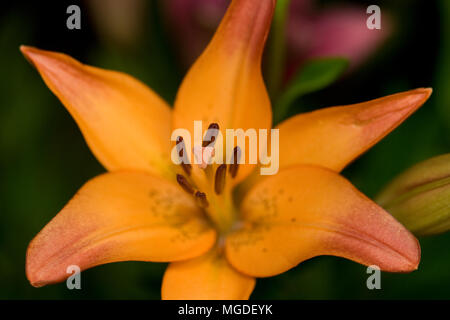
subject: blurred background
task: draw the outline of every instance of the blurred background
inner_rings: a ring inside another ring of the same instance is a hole
[[[82,273],[82,290],[67,290],[65,283],[37,289],[30,286],[24,272],[25,254],[28,243],[88,179],[104,171],[88,149],[75,123],[18,50],[21,44],[67,53],[84,63],[126,72],[145,82],[171,104],[184,73],[209,40],[227,5],[228,0],[87,0],[83,1],[6,1],[0,11],[0,132],[0,299],[159,299],[161,280],[166,264],[127,262],[100,266]],[[289,115],[330,106],[355,103],[418,87],[434,87],[434,95],[421,109],[396,130],[343,172],[362,192],[373,198],[395,176],[413,164],[436,155],[450,152],[450,1],[397,0],[393,1],[321,1],[291,0],[283,42],[287,45],[282,54],[286,59],[282,70],[272,70],[273,55],[265,60],[264,70],[274,98],[309,58],[323,56],[346,56],[350,67],[326,88],[294,100]],[[422,260],[418,271],[408,274],[382,274],[381,290],[368,290],[366,286],[366,268],[350,261],[332,257],[315,258],[280,276],[258,281],[251,299],[450,299],[450,233],[421,239]],[[372,4],[380,5],[382,15],[382,30],[368,31],[365,25],[367,17],[365,9]],[[81,9],[81,30],[66,29],[67,7],[77,3]],[[271,36],[268,51],[276,54],[278,39]],[[278,73],[278,83],[270,76]]]

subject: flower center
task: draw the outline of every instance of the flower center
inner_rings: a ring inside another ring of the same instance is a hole
[[[237,211],[234,205],[232,195],[232,187],[231,180],[236,178],[239,169],[240,147],[235,147],[233,151],[233,157],[229,164],[218,164],[212,160],[215,158],[214,146],[219,127],[216,123],[210,125],[204,138],[202,146],[197,146],[193,148],[193,152],[198,164],[191,164],[185,151],[185,144],[182,137],[178,137],[176,142],[178,154],[181,161],[181,167],[184,174],[177,174],[177,181],[184,191],[192,195],[199,207],[201,207],[219,231],[220,233],[224,234],[230,231],[237,219]]]

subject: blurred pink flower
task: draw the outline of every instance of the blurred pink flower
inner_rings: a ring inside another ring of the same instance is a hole
[[[382,30],[369,30],[366,26],[366,7],[354,5],[336,5],[332,7],[316,8],[313,0],[291,0],[287,25],[287,39],[288,55],[287,74],[293,74],[306,59],[315,57],[332,56],[343,56],[349,58],[351,68],[356,67],[366,60],[383,42],[390,34],[390,22],[386,15],[382,15]],[[182,47],[182,54],[181,58],[186,67],[190,65],[198,56],[206,46],[225,11],[230,1],[226,0],[164,0],[164,9],[169,25],[175,37],[178,46]]]
[[[287,29],[287,40],[289,60],[291,68],[295,71],[300,64],[306,59],[329,56],[342,56],[350,59],[350,66],[353,68],[363,63],[387,38],[391,32],[391,24],[389,18],[385,15],[382,16],[382,30],[369,30],[366,25],[366,21],[368,17],[366,13],[366,7],[353,5],[342,5],[329,7],[319,11],[314,9],[310,0],[293,0],[291,6]]]

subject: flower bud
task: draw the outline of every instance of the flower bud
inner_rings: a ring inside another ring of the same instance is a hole
[[[381,193],[377,198],[377,202],[389,212],[407,228],[416,235],[423,236],[431,235],[441,233],[450,229],[450,154],[446,154],[426,160],[412,167],[393,180]]]

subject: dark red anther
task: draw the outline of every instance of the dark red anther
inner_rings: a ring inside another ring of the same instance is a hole
[[[231,160],[230,170],[229,171],[232,178],[234,178],[237,176],[239,167],[239,164],[241,156],[241,151],[240,147],[236,146],[233,151],[233,156]]]
[[[227,167],[224,163],[217,168],[215,176],[215,193],[218,195],[220,195],[223,191],[225,187],[226,177],[226,173]]]

